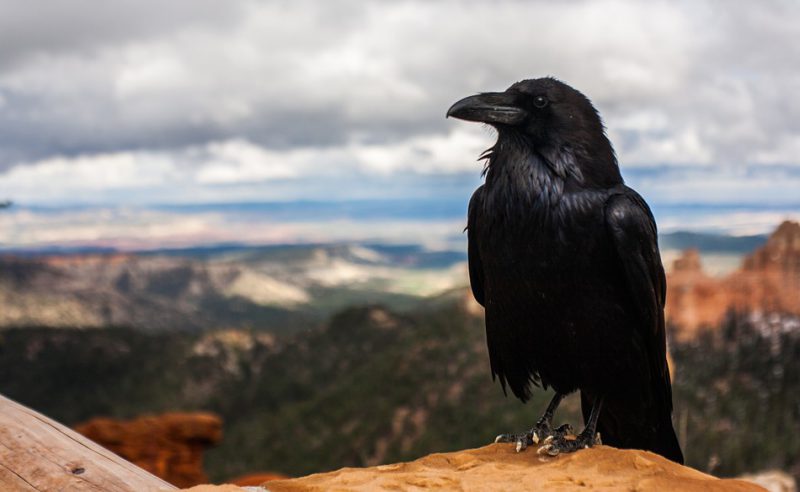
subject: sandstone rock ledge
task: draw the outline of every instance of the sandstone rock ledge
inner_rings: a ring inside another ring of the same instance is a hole
[[[555,458],[546,458],[537,456],[535,447],[517,455],[509,444],[494,444],[477,449],[430,455],[412,462],[378,466],[369,468],[350,468],[293,479],[272,481],[262,485],[270,492],[288,492],[404,490],[480,491],[545,490],[614,490],[659,491],[667,490],[696,491],[765,491],[757,485],[739,480],[719,479],[690,468],[678,465],[650,452],[623,450],[602,446]]]

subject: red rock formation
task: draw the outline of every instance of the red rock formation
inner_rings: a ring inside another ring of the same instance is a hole
[[[795,274],[800,274],[800,223],[785,220],[770,237],[765,245],[758,249],[744,260],[742,270],[747,271],[767,271],[771,270]]]
[[[697,329],[703,326],[712,326],[717,324],[724,314],[727,308],[728,299],[718,280],[705,274],[702,269],[699,252],[695,249],[685,250],[682,256],[673,262],[673,268],[668,278],[667,301],[665,311],[667,319],[672,323],[680,327],[679,336],[684,339],[693,336]]]
[[[107,418],[96,418],[75,427],[76,431],[144,469],[179,487],[187,487],[209,481],[202,468],[202,454],[205,449],[218,443],[222,436],[222,421],[218,416],[208,413],[168,413],[156,416],[145,416],[129,421],[124,421]]]
[[[800,314],[800,224],[786,221],[771,235],[766,244],[744,259],[742,268],[726,281],[732,300],[731,304],[738,309],[753,309],[768,312],[780,312]]]
[[[781,224],[764,245],[745,258],[740,269],[725,277],[716,278],[706,275],[701,268],[699,253],[695,250],[688,250],[673,263],[673,268],[668,278],[666,315],[669,321],[679,328],[677,334],[680,339],[692,338],[699,328],[717,326],[729,310],[790,313],[800,315],[800,224],[788,221]]]

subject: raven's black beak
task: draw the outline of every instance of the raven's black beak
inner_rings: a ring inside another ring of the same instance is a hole
[[[498,124],[515,125],[524,121],[528,113],[523,109],[515,106],[514,94],[505,93],[484,93],[462,99],[451,106],[447,113],[447,117],[452,117],[464,120],[482,122],[490,124]]]

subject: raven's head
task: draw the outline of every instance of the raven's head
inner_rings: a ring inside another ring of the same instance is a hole
[[[552,77],[520,81],[503,92],[483,93],[465,98],[457,102],[448,110],[446,115],[465,120],[487,123],[498,129],[498,141],[508,141],[510,145],[522,146],[526,152],[534,151],[543,158],[554,173],[564,178],[571,177],[587,186],[610,186],[622,182],[613,149],[605,134],[603,124],[598,113],[588,98],[568,85]]]

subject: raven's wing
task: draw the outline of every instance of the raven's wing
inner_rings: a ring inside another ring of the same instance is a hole
[[[480,233],[478,218],[479,211],[483,208],[483,201],[484,187],[482,184],[473,194],[470,200],[468,211],[468,222],[467,226],[468,242],[468,263],[471,288],[476,301],[485,307],[484,279],[483,268],[480,257],[477,242],[477,238]]]
[[[605,216],[607,228],[610,233],[624,269],[629,288],[640,310],[642,321],[656,333],[663,328],[663,309],[665,301],[666,283],[664,271],[661,261],[657,241],[657,231],[655,221],[649,208],[643,199],[631,189],[626,189],[623,193],[612,195],[606,203]]]
[[[618,194],[612,195],[606,203],[605,214],[606,227],[613,241],[636,312],[636,332],[632,334],[640,340],[648,365],[642,371],[645,394],[635,409],[629,408],[629,403],[607,402],[597,428],[610,444],[625,447],[633,447],[651,450],[679,463],[683,463],[683,456],[671,422],[672,404],[671,382],[666,357],[666,339],[664,313],[666,290],[666,280],[657,243],[657,231],[653,215],[644,200],[634,191],[626,187]],[[644,427],[625,430],[605,420],[631,423],[630,415],[636,415],[649,425]]]
[[[666,289],[666,281],[657,243],[657,231],[654,218],[644,199],[631,189],[625,188],[623,193],[612,195],[606,203],[605,212],[606,227],[612,238],[620,262],[623,268],[628,289],[638,311],[638,325],[642,331],[639,335],[649,348],[650,370],[655,372],[651,377],[669,377],[666,364],[666,351],[664,309]]]

